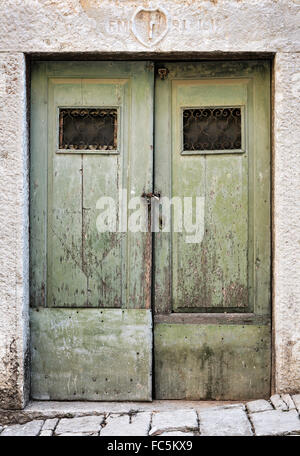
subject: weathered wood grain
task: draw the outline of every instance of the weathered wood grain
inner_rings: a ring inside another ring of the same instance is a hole
[[[156,324],[154,333],[155,361],[155,393],[157,399],[215,400],[240,400],[269,397],[270,385],[270,325],[249,325],[177,324]]]
[[[32,353],[31,396],[35,400],[151,400],[152,340],[152,333],[151,314],[149,310],[137,309],[76,309],[36,308],[31,310],[31,335]]]
[[[32,90],[31,187],[31,306],[66,307],[150,308],[151,266],[151,251],[147,248],[149,235],[145,233],[127,233],[125,219],[125,232],[99,232],[96,223],[99,212],[97,201],[101,196],[112,197],[116,205],[117,227],[120,219],[119,190],[126,189],[128,198],[136,196],[140,201],[146,219],[148,210],[141,197],[143,191],[152,191],[153,132],[153,65],[146,62],[99,62],[87,65],[81,62],[35,62],[33,66]],[[58,107],[113,107],[118,109],[118,154],[86,154],[78,152],[57,153],[58,137]]]

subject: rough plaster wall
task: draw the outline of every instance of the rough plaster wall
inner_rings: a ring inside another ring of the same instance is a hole
[[[274,218],[275,237],[274,242],[274,283],[275,300],[274,307],[275,351],[276,391],[281,392],[300,392],[300,386],[300,138],[300,112],[299,108],[300,86],[300,54],[281,53],[276,55],[275,66],[275,121],[274,125],[275,145],[274,168],[274,201],[275,205]]]
[[[21,408],[26,398],[24,371],[24,365],[27,359],[28,311],[27,305],[28,301],[28,202],[28,191],[26,170],[27,166],[27,151],[25,99],[26,95],[25,84],[25,63],[23,54],[0,54],[0,193],[1,197],[0,212],[0,355],[0,402],[2,407],[9,408]]]
[[[27,52],[89,52],[145,51],[145,46],[138,42],[130,29],[130,21],[138,6],[160,5],[169,13],[170,25],[167,35],[155,47],[155,51],[214,51],[218,50],[234,52],[243,51],[296,51],[299,38],[298,30],[299,18],[299,0],[156,0],[152,2],[144,0],[0,0],[1,27],[0,32],[0,50]]]

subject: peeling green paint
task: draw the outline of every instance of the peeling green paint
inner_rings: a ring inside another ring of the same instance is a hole
[[[261,397],[269,397],[270,385],[270,326],[247,325],[208,325],[178,324],[174,325],[162,324],[156,324],[154,335],[155,359],[155,390],[157,399],[215,400],[243,400]]]
[[[151,377],[152,365],[152,319],[150,310],[136,309],[78,309],[36,308],[31,310],[31,396],[35,400],[151,400],[152,392]]]

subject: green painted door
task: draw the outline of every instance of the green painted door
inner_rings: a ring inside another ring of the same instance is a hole
[[[154,175],[155,191],[161,195],[159,222],[154,244],[154,324],[155,398],[160,399],[212,399],[237,400],[268,396],[270,392],[271,333],[270,328],[270,68],[268,62],[245,62],[168,63],[162,66],[167,77],[161,79],[157,74],[155,88],[155,162]],[[168,208],[163,201],[163,197],[174,198]],[[168,229],[168,216],[171,220],[171,230]]]
[[[126,232],[127,216],[123,206],[129,197],[143,201],[139,196],[152,190],[153,132],[153,65],[146,62],[37,62],[32,69],[31,140],[31,215],[30,236],[31,258],[30,268],[31,292],[31,394],[34,399],[91,400],[150,400],[152,396],[152,322],[150,304],[149,234],[145,232]],[[142,217],[147,215],[148,209],[145,201],[141,209]]]
[[[35,62],[32,69],[30,210],[31,350],[31,394],[34,399],[83,400],[220,399],[242,399],[266,396],[270,391],[270,76],[269,62],[244,62],[169,63],[155,67],[152,62]],[[152,210],[152,236],[146,219]],[[154,355],[154,389],[152,394],[152,359]],[[152,341],[152,313],[154,317],[154,345]],[[149,197],[153,189],[160,199]],[[138,203],[141,209],[131,218]]]

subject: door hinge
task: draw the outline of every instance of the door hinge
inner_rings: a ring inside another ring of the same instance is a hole
[[[161,80],[165,80],[168,76],[169,71],[167,67],[166,69],[165,67],[163,68],[158,68],[157,72]]]

